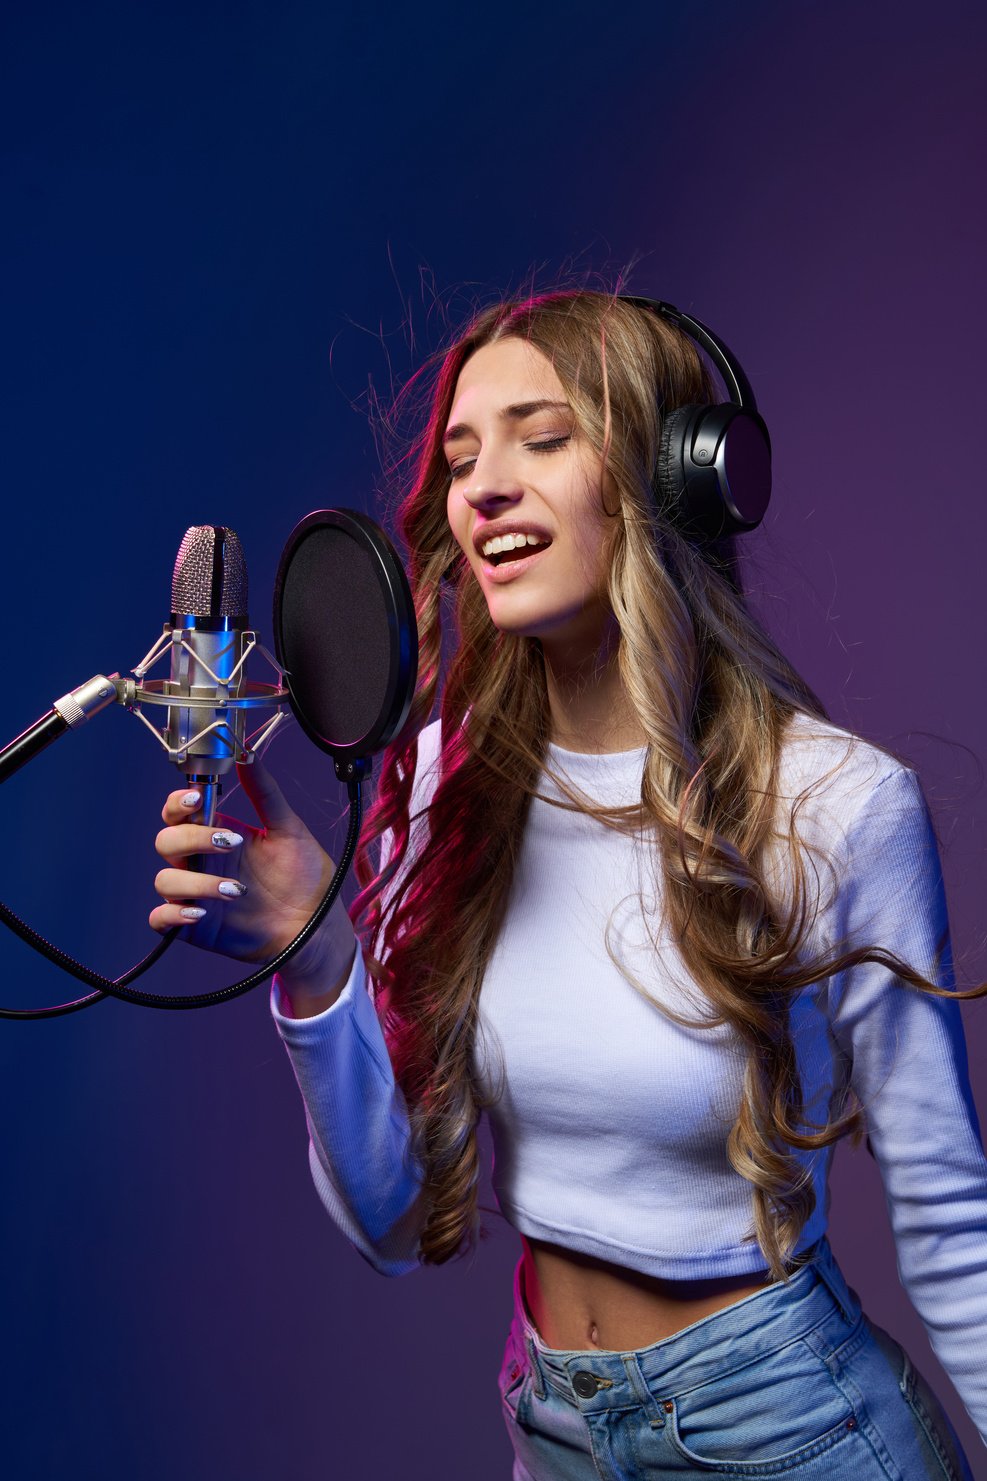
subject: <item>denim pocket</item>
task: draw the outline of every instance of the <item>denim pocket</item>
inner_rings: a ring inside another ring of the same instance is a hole
[[[819,1459],[818,1477],[826,1477],[832,1449],[851,1440],[858,1423],[851,1404],[835,1383],[824,1361],[800,1338],[773,1353],[690,1390],[671,1396],[655,1394],[665,1405],[670,1443],[697,1468],[724,1471],[731,1475],[770,1476]]]

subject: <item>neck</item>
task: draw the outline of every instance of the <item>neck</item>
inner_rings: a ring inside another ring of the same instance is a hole
[[[591,649],[542,642],[550,717],[550,740],[563,749],[588,753],[608,753],[631,749],[647,744],[647,737],[631,704],[619,672],[617,657],[620,630],[612,619],[597,645]]]

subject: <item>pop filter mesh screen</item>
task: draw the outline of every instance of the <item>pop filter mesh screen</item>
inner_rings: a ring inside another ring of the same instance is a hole
[[[290,558],[281,593],[281,624],[282,658],[296,705],[311,729],[330,745],[354,746],[377,725],[389,702],[389,679],[392,661],[392,638],[381,577],[374,554],[338,527],[321,526],[306,534]]]

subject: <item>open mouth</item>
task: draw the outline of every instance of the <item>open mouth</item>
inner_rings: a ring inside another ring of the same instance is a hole
[[[535,545],[525,544],[509,550],[502,550],[483,557],[486,562],[496,567],[507,564],[520,562],[547,549],[551,542],[545,541]]]

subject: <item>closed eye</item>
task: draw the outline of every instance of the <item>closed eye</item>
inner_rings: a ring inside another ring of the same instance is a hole
[[[567,434],[553,438],[525,443],[525,446],[529,449],[536,452],[546,451],[552,451],[560,448],[567,444],[571,439],[571,434]]]
[[[560,449],[570,442],[572,433],[552,438],[526,442],[525,448],[539,454],[546,454]],[[475,458],[470,458],[451,466],[449,471],[451,481],[460,478],[471,469],[475,462]]]

